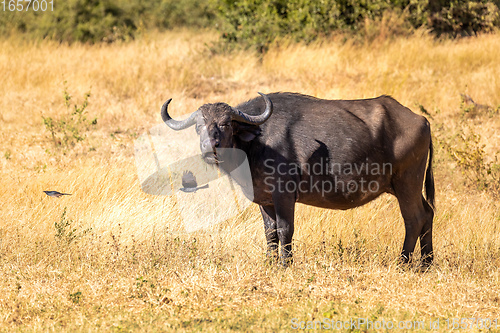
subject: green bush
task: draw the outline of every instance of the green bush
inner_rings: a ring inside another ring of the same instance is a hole
[[[500,198],[500,162],[496,153],[492,161],[488,161],[488,157],[484,149],[486,145],[482,141],[480,134],[473,128],[469,125],[463,125],[453,137],[443,144],[444,148],[452,159],[458,166],[467,180],[469,185],[477,190],[486,192],[496,198]]]
[[[448,126],[449,120],[446,123],[435,120],[433,116],[420,104],[420,111],[425,114],[432,123],[437,140],[440,145],[462,173],[465,179],[466,185],[470,188],[479,191],[485,192],[495,198],[500,198],[500,155],[496,152],[488,154],[485,150],[486,147],[480,134],[481,130],[481,123],[497,115],[500,111],[500,105],[496,108],[485,105],[475,103],[470,96],[463,94],[461,98],[460,111],[457,119],[450,121],[456,123],[454,127]]]
[[[438,35],[460,36],[492,31],[500,25],[500,0],[318,0],[314,1],[302,0],[155,0],[148,1],[132,0],[77,0],[53,1],[55,10],[37,11],[31,10],[20,12],[6,10],[0,17],[0,33],[5,36],[12,32],[21,32],[36,38],[47,38],[69,42],[78,41],[94,43],[133,39],[140,29],[169,29],[181,27],[217,27],[226,46],[238,46],[265,51],[276,38],[308,42],[339,32],[365,37],[381,26],[391,34],[409,33],[415,28],[424,27]],[[394,18],[389,22],[383,20],[388,17]],[[6,0],[7,7],[12,0]]]
[[[446,34],[454,36],[468,36],[473,35],[479,32],[490,32],[500,25],[500,14],[499,9],[500,1],[493,2],[489,1],[471,1],[456,0],[452,1],[435,1],[429,6],[430,16],[430,24],[432,31],[439,35]]]
[[[137,20],[148,28],[170,29],[184,27],[204,28],[210,26],[214,20],[215,14],[210,5],[208,0],[155,0],[153,1],[141,2],[138,9],[138,13]]]
[[[387,15],[399,16],[398,24],[405,28],[399,30],[391,29],[393,33],[410,31],[423,26],[438,35],[446,34],[451,36],[470,35],[480,32],[489,32],[500,25],[499,14],[499,0],[495,2],[480,0],[471,1],[457,0],[450,1],[408,0],[320,0],[311,2],[306,0],[212,0],[214,8],[220,22],[219,28],[226,43],[246,47],[251,47],[264,52],[273,40],[283,38],[308,42],[331,34],[336,31],[346,32],[361,35],[366,32],[365,27],[368,22],[380,23]]]
[[[55,118],[42,116],[43,122],[56,149],[62,149],[66,151],[74,147],[79,142],[83,141],[86,137],[85,133],[96,126],[97,122],[97,118],[87,119],[86,114],[87,114],[86,109],[88,105],[88,100],[91,95],[90,91],[85,94],[83,103],[80,107],[76,104],[71,105],[71,97],[67,91],[66,82],[64,82],[65,85],[63,93],[65,102],[64,102],[67,112],[55,119]]]
[[[74,227],[74,221],[66,216],[67,212],[67,207],[65,206],[59,221],[54,223],[55,233],[55,239],[59,244],[67,246],[82,238],[92,230],[92,228],[83,229],[83,230],[79,227]]]
[[[53,6],[44,11],[31,9],[19,12],[6,10],[0,17],[0,33],[4,36],[15,32],[22,33],[35,38],[47,38],[59,41],[70,42],[76,41],[93,43],[100,42],[113,42],[119,40],[131,40],[137,33],[140,26],[149,29],[167,29],[184,26],[201,27],[207,27],[215,16],[210,9],[208,0],[155,0],[151,1],[129,0],[75,0],[59,1],[53,0]],[[6,0],[7,9],[11,0]]]
[[[70,0],[62,2],[54,1],[53,12],[49,4],[49,9],[45,11],[28,10],[21,12],[7,12],[2,25],[5,33],[14,32],[21,32],[37,38],[46,38],[69,42],[79,41],[86,42],[111,42],[117,40],[126,40],[133,37],[136,26],[130,13],[123,9],[119,2],[113,2],[109,0]]]
[[[309,42],[328,35],[334,31],[345,30],[356,31],[366,18],[374,19],[381,16],[384,11],[390,8],[389,2],[381,1],[329,0],[312,1],[302,0],[242,0],[238,1],[228,0],[214,0],[215,9],[221,22],[220,27],[223,39],[230,43],[240,43],[244,46],[251,46],[263,52],[272,41],[278,38],[290,38],[296,41],[302,41]]]

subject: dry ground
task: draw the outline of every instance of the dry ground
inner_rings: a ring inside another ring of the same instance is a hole
[[[134,163],[133,140],[160,121],[159,108],[166,99],[173,96],[172,114],[178,116],[192,111],[205,102],[225,101],[233,105],[255,96],[257,92],[294,91],[326,98],[362,98],[388,94],[417,112],[422,104],[451,132],[460,109],[460,93],[467,93],[480,103],[500,106],[500,34],[453,41],[436,41],[424,34],[405,39],[379,40],[364,45],[334,40],[314,45],[275,46],[265,57],[246,52],[216,54],[206,46],[216,38],[213,33],[179,31],[159,35],[151,34],[128,44],[67,46],[49,42],[0,41],[0,186],[0,331],[198,331],[292,331],[293,317],[300,321],[331,319],[343,321],[363,317],[375,321],[415,323],[417,330],[429,329],[429,321],[440,319],[439,331],[450,331],[453,318],[496,318],[500,330],[500,205],[489,195],[466,188],[460,171],[436,143],[436,166],[437,208],[434,231],[436,262],[425,274],[411,267],[398,267],[396,260],[404,238],[403,222],[395,199],[387,195],[359,209],[343,212],[297,206],[295,241],[295,263],[286,271],[265,263],[263,226],[256,205],[207,231],[183,233],[173,199],[151,196],[140,191]],[[88,118],[98,117],[97,126],[86,133],[86,139],[69,149],[55,148],[41,116],[58,118],[67,111],[62,94],[65,80],[73,102],[81,105],[84,93],[91,90]],[[500,123],[498,114],[476,123],[490,156],[500,150]],[[58,199],[45,196],[42,191],[52,189],[74,194]]]

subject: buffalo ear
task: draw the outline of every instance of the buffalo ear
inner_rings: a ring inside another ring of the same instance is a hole
[[[251,141],[261,134],[261,130],[259,126],[254,126],[248,125],[238,124],[237,129],[235,135],[240,139],[245,142],[247,142]]]

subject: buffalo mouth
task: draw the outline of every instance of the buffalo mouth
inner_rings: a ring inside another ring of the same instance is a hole
[[[216,152],[208,152],[202,154],[202,158],[206,164],[217,164],[222,162]]]

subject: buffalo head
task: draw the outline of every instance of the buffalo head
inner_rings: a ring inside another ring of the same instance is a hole
[[[247,142],[252,140],[260,134],[260,125],[267,121],[272,114],[273,110],[273,106],[271,101],[265,94],[259,93],[265,100],[266,107],[263,113],[258,115],[249,115],[225,103],[204,104],[196,111],[191,114],[187,119],[179,121],[172,119],[168,113],[168,106],[171,100],[166,101],[162,107],[161,112],[162,119],[171,129],[180,130],[196,125],[196,131],[200,138],[200,147],[203,159],[206,163],[213,164],[222,161],[217,149],[235,148],[240,141]]]

